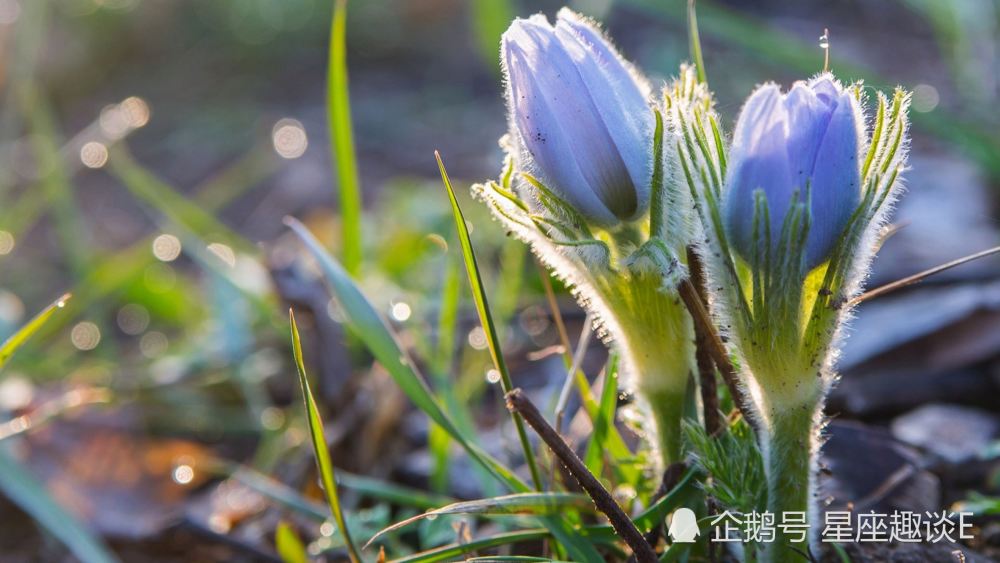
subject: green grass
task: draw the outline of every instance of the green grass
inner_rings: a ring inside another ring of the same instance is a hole
[[[298,328],[293,313],[290,309],[289,319],[294,357],[305,406],[313,451],[315,455],[318,472],[321,478],[322,487],[332,514],[346,545],[351,559],[353,563],[361,563],[361,557],[351,538],[341,503],[332,462],[322,420],[306,374]]]
[[[327,114],[331,144],[331,155],[337,176],[340,199],[341,241],[343,262],[347,271],[354,275],[359,273],[363,256],[361,191],[354,140],[349,96],[346,46],[347,18],[347,0],[335,0],[331,23],[327,75]]]
[[[0,487],[3,493],[55,537],[66,545],[76,557],[85,563],[110,563],[118,560],[96,535],[91,533],[81,521],[61,507],[49,494],[44,485],[37,480],[30,470],[17,461],[7,443],[0,443]],[[43,325],[64,308],[69,295],[65,295],[50,305],[0,345],[0,371],[17,350],[36,334]]]

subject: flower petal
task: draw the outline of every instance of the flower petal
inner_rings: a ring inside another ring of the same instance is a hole
[[[638,76],[591,23],[564,7],[559,13],[556,29],[557,35],[577,66],[588,92],[626,165],[637,193],[639,203],[630,219],[644,212],[649,199],[650,180],[652,173],[652,141],[654,125],[652,111],[649,105],[649,89],[644,79]]]
[[[739,254],[748,259],[763,249],[756,249],[758,242],[753,236],[756,190],[763,190],[767,198],[770,220],[770,237],[773,244],[780,235],[782,222],[794,189],[789,169],[786,146],[786,117],[779,88],[774,85],[766,85],[757,89],[746,102],[737,121],[732,163],[729,169],[723,212],[728,234]]]
[[[807,243],[807,264],[814,266],[823,261],[839,238],[860,201],[861,189],[859,154],[859,134],[857,117],[860,111],[856,106],[856,100],[847,91],[840,95],[819,148],[811,180],[811,205],[813,220]]]
[[[539,60],[544,55],[537,42],[525,40],[522,34],[523,28],[514,23],[504,36],[503,45],[504,66],[507,77],[508,102],[510,107],[511,121],[523,148],[528,154],[536,170],[532,170],[552,189],[587,217],[599,223],[608,224],[614,222],[615,217],[594,191],[590,189],[574,155],[574,149],[561,123],[561,114],[553,110],[552,104],[558,101],[558,96],[546,91],[536,78],[531,59]]]

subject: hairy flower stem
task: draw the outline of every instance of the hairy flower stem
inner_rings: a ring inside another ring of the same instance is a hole
[[[689,378],[694,366],[694,334],[691,320],[675,292],[663,289],[661,277],[636,275],[627,279],[617,278],[616,283],[600,287],[608,313],[605,320],[623,359],[626,372],[643,398],[648,402],[655,428],[649,428],[656,437],[663,468],[682,459],[680,422]]]
[[[814,547],[812,532],[807,533],[803,541],[798,541],[802,533],[784,533],[781,522],[794,522],[790,517],[793,513],[805,514],[808,522],[813,525],[815,517],[814,495],[816,475],[816,459],[818,452],[818,419],[821,409],[821,399],[812,398],[806,401],[792,405],[772,405],[768,417],[768,428],[764,444],[765,468],[768,490],[768,501],[767,510],[775,517],[775,541],[766,545],[762,561],[769,563],[799,560]]]
[[[685,396],[685,392],[677,393],[664,390],[643,393],[650,404],[650,408],[652,412],[661,459],[664,467],[668,467],[672,464],[683,460],[680,427],[683,412]],[[647,374],[642,377],[658,377],[654,374]]]

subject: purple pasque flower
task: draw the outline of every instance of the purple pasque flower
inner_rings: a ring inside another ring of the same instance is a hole
[[[515,20],[502,36],[501,49],[511,130],[520,149],[524,167],[575,208],[589,221],[602,226],[610,226],[640,217],[648,207],[652,172],[653,114],[648,100],[649,88],[591,22],[565,8],[559,12],[554,26],[542,15]]]
[[[728,235],[738,253],[749,262],[755,254],[755,248],[763,238],[763,232],[754,240],[755,191],[762,190],[768,204],[771,251],[778,253],[783,223],[793,200],[809,202],[810,224],[805,246],[805,262],[809,270],[827,260],[860,200],[861,190],[859,151],[863,145],[864,121],[858,100],[828,72],[806,82],[796,82],[786,95],[774,84],[763,85],[752,94],[743,107],[736,125],[727,180],[723,213]],[[756,248],[757,256],[762,256],[763,248]]]

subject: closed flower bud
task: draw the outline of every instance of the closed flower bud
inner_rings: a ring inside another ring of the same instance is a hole
[[[522,165],[594,224],[606,226],[638,218],[648,206],[652,171],[653,114],[648,101],[648,87],[593,25],[567,8],[559,12],[555,27],[542,15],[515,20],[503,35],[501,48],[512,132],[522,153]]]
[[[783,94],[777,85],[770,84],[759,87],[746,102],[737,121],[724,205],[726,228],[736,250],[744,259],[761,256],[764,249],[758,247],[768,227],[772,253],[781,251],[781,234],[786,215],[793,201],[808,201],[811,214],[805,246],[805,264],[810,269],[826,261],[860,201],[861,189],[859,154],[864,128],[863,116],[856,98],[828,73],[807,82],[797,82],[787,94]],[[759,189],[766,197],[770,224],[759,219],[757,236],[754,240],[755,193]]]

